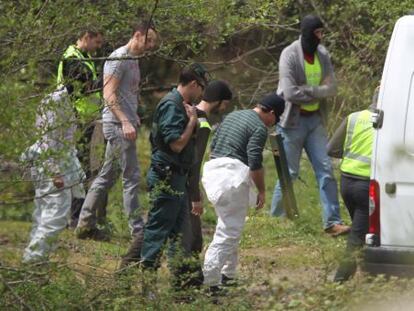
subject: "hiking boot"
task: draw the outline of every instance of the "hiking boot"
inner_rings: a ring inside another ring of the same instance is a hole
[[[79,228],[79,227],[75,230],[75,234],[78,239],[83,239],[81,240],[90,239],[97,241],[110,241],[110,235],[106,232],[104,230],[100,230],[96,228],[90,228],[92,229],[86,228]]]
[[[236,279],[234,278],[227,277],[224,273],[223,275],[222,273],[221,278],[222,276],[221,280],[222,286],[227,287],[233,287],[238,286],[238,283]]]
[[[351,259],[347,259],[342,261],[334,277],[333,281],[338,283],[342,283],[350,279],[355,273],[357,269],[357,265],[356,261]]]
[[[130,265],[134,263],[138,263],[140,261],[141,257],[140,255],[143,242],[143,232],[141,232],[134,236],[126,254],[122,257],[119,269],[122,270],[126,268]]]
[[[352,227],[340,224],[334,224],[334,225],[326,229],[325,228],[325,232],[333,237],[338,237],[336,236],[347,234],[350,232],[351,228]]]

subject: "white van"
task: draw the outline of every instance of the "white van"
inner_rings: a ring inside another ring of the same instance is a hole
[[[373,119],[376,130],[373,148],[370,193],[370,218],[369,233],[366,237],[367,246],[364,251],[364,258],[363,269],[374,274],[414,275],[414,16],[404,16],[396,22],[388,50],[382,77],[378,100],[377,111]]]

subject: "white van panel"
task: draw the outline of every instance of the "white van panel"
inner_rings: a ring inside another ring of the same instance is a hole
[[[407,108],[405,121],[404,140],[405,152],[412,156],[414,155],[414,121],[413,123],[414,115],[414,73],[411,77],[410,86],[410,91],[408,103]]]
[[[387,246],[414,247],[414,78],[414,16],[405,16],[398,21],[395,27],[388,51],[382,79],[379,97],[378,108],[384,111],[383,127],[377,131],[375,136],[372,169],[372,178],[378,181],[380,188],[380,207],[381,245]],[[387,183],[396,185],[396,193],[389,193],[385,191]]]

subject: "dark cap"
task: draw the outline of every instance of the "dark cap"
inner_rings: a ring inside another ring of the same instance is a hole
[[[202,64],[198,63],[193,63],[187,68],[194,73],[197,78],[197,80],[203,84],[205,87],[208,83],[208,78],[209,74],[207,70]]]
[[[227,83],[223,81],[219,80],[215,80],[210,82],[209,83],[204,91],[203,98],[206,102],[213,102],[225,100],[231,100],[232,98],[232,93]]]
[[[272,93],[267,95],[260,101],[260,105],[264,107],[274,111],[276,118],[276,122],[280,121],[280,117],[283,113],[285,108],[285,100],[281,97],[276,94],[277,93]]]

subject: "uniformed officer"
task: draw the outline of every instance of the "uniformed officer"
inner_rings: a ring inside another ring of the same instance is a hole
[[[344,120],[334,134],[328,145],[328,155],[338,158],[342,158],[340,167],[341,175],[341,194],[344,202],[349,212],[352,222],[351,230],[348,237],[346,251],[339,268],[336,273],[334,281],[341,282],[348,280],[355,272],[357,267],[355,256],[357,252],[364,244],[365,236],[368,232],[369,220],[369,189],[371,166],[371,159],[374,129],[372,125],[372,109],[376,107],[377,97],[377,92],[373,96],[373,101],[370,108],[352,113]]]
[[[200,98],[207,83],[206,70],[199,64],[194,64],[182,70],[179,79],[178,87],[167,94],[159,103],[154,114],[151,136],[152,151],[150,167],[147,178],[148,185],[150,192],[151,206],[144,232],[144,238],[141,253],[141,261],[144,269],[149,268],[155,269],[159,267],[159,261],[162,249],[168,239],[175,246],[170,249],[170,258],[180,253],[186,256],[190,255],[182,249],[182,244],[179,240],[179,234],[182,230],[183,220],[188,219],[189,210],[186,189],[187,178],[188,172],[193,163],[194,155],[194,134],[197,124],[197,117],[196,108],[190,104]],[[182,272],[182,265],[171,263],[176,281]]]
[[[81,32],[78,37],[76,44],[72,44],[66,49],[58,66],[57,79],[58,86],[64,85],[70,96],[76,112],[77,120],[77,126],[80,133],[77,143],[77,155],[82,165],[88,180],[94,176],[90,169],[90,145],[95,126],[95,120],[100,117],[101,103],[101,96],[99,91],[102,87],[102,79],[98,78],[98,73],[94,62],[91,53],[95,53],[103,45],[103,36],[102,32],[92,29],[88,29]],[[84,199],[77,198],[72,202],[70,227],[75,228],[77,224],[79,215]],[[106,201],[99,209],[100,214],[105,214]]]

